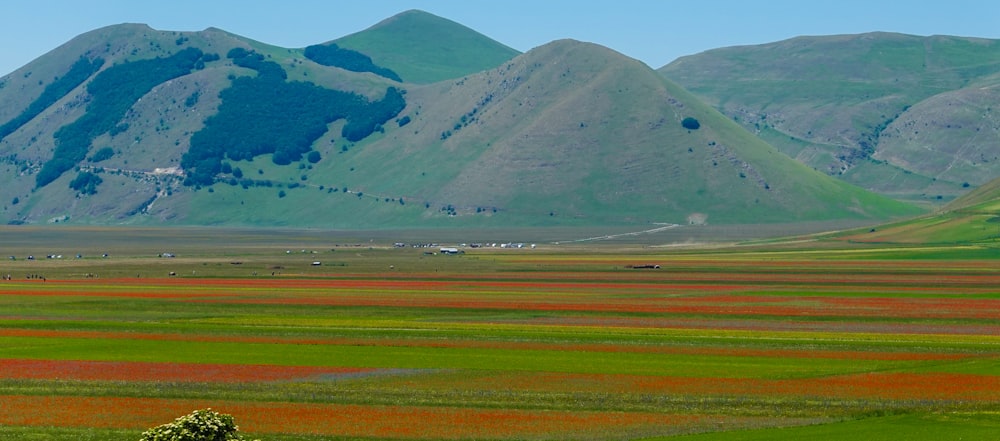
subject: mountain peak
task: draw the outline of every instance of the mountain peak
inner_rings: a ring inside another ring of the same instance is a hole
[[[419,10],[408,10],[384,20],[363,31],[334,40],[338,46],[360,52],[372,58],[375,63],[397,72],[406,82],[425,84],[459,77],[493,68],[516,56],[519,52],[465,26],[447,19]]]
[[[392,22],[400,20],[438,20],[452,22],[452,21],[444,18],[419,9],[409,9],[385,19],[370,28],[372,29],[391,24]]]

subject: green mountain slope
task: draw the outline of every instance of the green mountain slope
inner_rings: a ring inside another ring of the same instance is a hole
[[[57,60],[104,60],[100,70],[0,140],[0,194],[5,221],[33,223],[71,219],[95,223],[126,222],[169,199],[185,199],[192,189],[181,185],[184,179],[180,160],[189,151],[194,135],[204,129],[206,120],[219,111],[222,92],[232,87],[235,79],[257,75],[253,69],[237,65],[225,54],[236,48],[254,52],[279,67],[289,82],[316,85],[363,96],[370,100],[379,99],[394,82],[368,74],[347,72],[322,66],[303,58],[300,51],[274,47],[215,29],[198,32],[156,31],[144,25],[126,25],[98,29],[80,36],[1,80],[6,86],[0,89],[0,98],[10,122],[45,96],[45,90],[69,73],[75,63],[61,63]],[[200,60],[197,67],[161,83],[149,83],[173,56],[195,50],[214,56]],[[89,144],[82,156],[57,155],[59,142],[69,133]],[[95,194],[79,193],[69,186],[82,173],[97,173],[102,180]],[[55,161],[70,159],[69,169],[60,166],[54,179],[36,179]],[[266,100],[259,100],[251,117],[268,118],[260,111]],[[116,109],[114,113],[93,110],[97,101]],[[103,78],[113,79],[114,87],[94,87]],[[161,221],[178,218],[173,211],[156,218]],[[96,155],[99,150],[109,155]]]
[[[596,226],[704,223],[721,224],[847,219],[879,220],[916,213],[913,207],[861,190],[792,160],[642,63],[602,47],[568,40],[553,42],[480,72],[427,84],[409,83],[405,71],[389,66],[404,79],[403,83],[379,74],[382,61],[374,57],[358,71],[316,63],[301,50],[275,47],[214,29],[197,32],[157,31],[142,25],[120,25],[85,34],[2,79],[3,124],[18,120],[17,127],[0,141],[0,220],[10,223],[145,224],[321,227],[328,228],[436,227]],[[77,86],[53,86],[83,60],[95,71]],[[69,135],[82,144],[85,155],[56,155]],[[53,161],[72,161],[51,179],[38,178]],[[159,78],[163,65],[183,58],[183,67]],[[47,98],[46,90],[68,90],[62,97]],[[698,128],[681,122],[689,118],[699,121]]]
[[[337,39],[332,42],[342,47],[355,50],[370,56],[375,63],[393,70],[400,75],[405,82],[423,84],[456,78],[494,68],[516,56],[519,52],[455,22],[418,10],[410,10],[391,17],[363,31]]]
[[[995,146],[1000,140],[1000,127],[989,103],[995,100],[993,89],[1000,67],[1000,42],[989,40],[941,36],[923,37],[884,33],[820,37],[802,37],[770,44],[718,49],[676,60],[658,71],[685,87],[790,156],[806,164],[859,185],[904,200],[944,201],[1000,174],[1000,161],[995,160]]]

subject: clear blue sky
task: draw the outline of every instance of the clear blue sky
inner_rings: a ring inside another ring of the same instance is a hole
[[[79,34],[100,27],[127,22],[148,24],[158,30],[191,31],[214,27],[282,47],[302,47],[335,39],[361,30],[404,10],[419,9],[456,21],[522,52],[556,39],[569,38],[602,44],[657,68],[681,56],[725,46],[766,43],[802,35],[823,35],[887,31],[921,35],[941,34],[1000,39],[1000,0],[899,1],[859,0],[818,1],[804,0],[505,0],[493,1],[471,0],[177,0],[155,1],[133,0],[18,0],[4,3],[0,17],[1,76],[11,72]]]

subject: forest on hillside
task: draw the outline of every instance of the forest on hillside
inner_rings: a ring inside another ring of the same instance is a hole
[[[192,136],[190,150],[183,156],[181,164],[187,173],[186,185],[211,185],[222,170],[224,160],[251,160],[260,155],[271,154],[274,164],[285,165],[299,161],[312,150],[312,144],[327,131],[327,125],[336,120],[347,119],[340,135],[351,142],[356,142],[381,129],[382,124],[394,117],[406,106],[402,91],[390,86],[381,100],[371,101],[356,93],[327,89],[311,83],[298,81],[286,81],[287,75],[281,66],[264,58],[262,54],[238,48],[233,50],[227,55],[236,65],[257,71],[257,75],[234,78],[231,86],[220,93],[222,101],[217,114],[207,119],[204,128]]]
[[[370,72],[375,74],[398,82],[402,82],[400,76],[390,69],[376,65],[371,58],[362,53],[348,49],[342,48],[335,44],[331,43],[323,45],[314,45],[306,47],[304,55],[311,60],[319,64],[326,66],[337,67],[347,70],[357,72]]]

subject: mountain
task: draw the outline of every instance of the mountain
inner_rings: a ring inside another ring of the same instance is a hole
[[[157,31],[145,25],[123,24],[85,33],[0,80],[1,120],[5,135],[0,142],[0,193],[7,222],[55,222],[69,218],[82,222],[105,223],[136,221],[141,213],[157,212],[158,206],[184,206],[198,186],[183,185],[195,167],[183,168],[182,163],[200,134],[219,134],[208,123],[224,109],[238,108],[221,116],[243,122],[226,136],[239,141],[254,133],[245,128],[269,129],[282,116],[303,116],[272,105],[278,97],[291,98],[288,89],[294,85],[307,86],[306,94],[322,90],[347,91],[367,101],[381,99],[396,82],[368,73],[358,73],[320,65],[305,58],[300,50],[279,48],[215,29],[198,32]],[[306,126],[302,118],[268,134],[315,134],[317,126]],[[252,78],[263,85],[245,96],[232,93],[237,85],[246,84]],[[260,67],[269,67],[284,79],[266,84]],[[184,210],[168,210],[154,217],[163,222],[183,216]],[[229,56],[236,49],[259,56],[260,66],[253,66],[254,57],[236,59]],[[222,97],[227,90],[236,97],[227,108]],[[319,130],[326,132],[327,125],[320,123]],[[289,84],[283,89],[272,84]]]
[[[144,25],[119,25],[86,33],[0,80],[0,134],[0,219],[10,223],[146,224],[321,227],[331,228],[648,225],[654,223],[747,223],[842,219],[882,219],[917,213],[913,207],[865,191],[795,162],[644,64],[600,46],[568,40],[556,41],[473,73],[464,65],[453,78],[424,84],[409,79],[413,74],[380,52],[365,53],[344,42],[291,49],[272,46],[215,29],[198,32],[156,31]],[[397,28],[396,23],[439,20],[410,11],[361,33]],[[457,54],[468,50],[464,42],[427,38],[436,45],[451,41]]]
[[[902,207],[835,181],[790,160],[638,61],[593,44],[564,40],[538,47],[496,69],[462,79],[409,90],[407,115],[414,116],[404,131],[387,132],[346,158],[341,174],[354,167],[366,170],[359,183],[370,191],[429,199],[432,206],[452,206],[463,212],[492,211],[493,206],[538,222],[623,223],[686,222],[754,223],[899,214]],[[701,122],[697,131],[684,128],[680,122],[689,116]]]
[[[679,59],[658,70],[785,153],[818,170],[875,191],[903,200],[938,204],[1000,175],[1000,154],[996,147],[1000,141],[1000,123],[991,105],[998,99],[996,87],[1000,81],[1000,41],[946,36],[922,37],[888,33],[795,38],[770,44],[717,49]]]
[[[493,68],[517,56],[519,52],[460,24],[419,10],[411,10],[396,15],[360,32],[339,38],[330,43],[366,54],[376,63],[391,69],[400,74],[403,80],[410,83],[425,84],[456,78]]]

